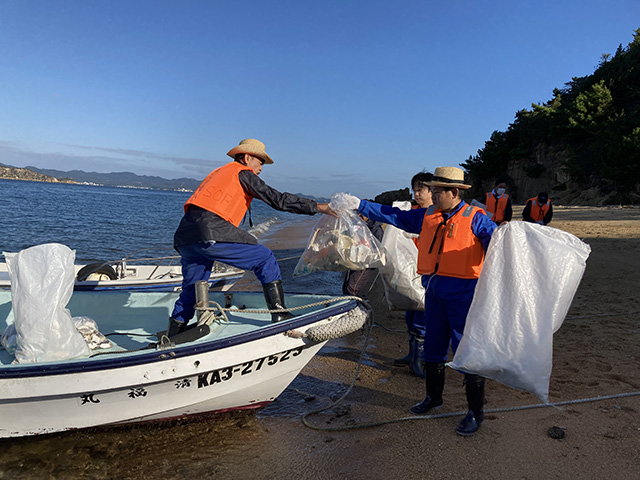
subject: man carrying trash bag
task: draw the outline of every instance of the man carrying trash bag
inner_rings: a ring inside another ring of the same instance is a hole
[[[464,183],[464,172],[456,167],[437,167],[433,179],[428,185],[432,192],[433,205],[426,210],[404,210],[361,200],[350,195],[350,206],[362,214],[377,221],[388,223],[408,232],[419,234],[418,273],[422,275],[422,282],[425,288],[426,331],[424,348],[426,395],[424,400],[411,408],[411,413],[421,415],[441,407],[445,378],[445,364],[450,344],[454,355],[462,337],[467,316],[482,267],[486,250],[496,226],[480,208],[466,204],[461,198],[460,190],[470,189],[470,185]],[[471,374],[465,374],[465,387],[469,410],[455,430],[459,435],[470,436],[476,432],[484,419],[484,378]]]

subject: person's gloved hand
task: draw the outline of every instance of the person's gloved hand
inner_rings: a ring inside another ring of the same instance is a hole
[[[349,194],[345,194],[344,197],[345,207],[351,210],[358,210],[360,205],[361,200],[357,197]]]

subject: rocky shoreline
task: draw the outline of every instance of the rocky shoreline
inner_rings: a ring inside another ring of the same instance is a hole
[[[0,179],[32,181],[55,183],[78,183],[70,179],[60,179],[46,175],[40,174],[26,168],[21,168],[0,166]]]

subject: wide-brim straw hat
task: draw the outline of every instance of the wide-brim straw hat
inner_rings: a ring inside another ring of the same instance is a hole
[[[230,150],[227,155],[233,158],[238,154],[247,154],[255,156],[261,158],[265,164],[272,164],[274,163],[270,156],[266,153],[265,148],[265,144],[260,141],[256,139],[243,139],[239,144],[239,145]]]
[[[464,184],[464,172],[462,169],[455,167],[437,167],[434,172],[433,180],[426,184],[430,187],[438,186],[439,187],[454,187],[462,189],[470,189],[472,185]]]

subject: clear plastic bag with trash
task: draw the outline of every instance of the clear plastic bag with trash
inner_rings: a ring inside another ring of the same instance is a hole
[[[90,351],[82,336],[74,326],[71,315],[66,306],[73,292],[75,276],[74,264],[75,252],[64,245],[52,243],[31,247],[16,253],[3,252],[5,257],[10,277],[13,315],[13,323],[16,332],[15,355],[17,363],[31,363],[53,361],[75,358],[89,355]]]
[[[590,247],[572,234],[550,227],[519,221],[506,224],[496,229],[490,242],[485,261],[467,318],[463,336],[452,362],[448,364],[452,368],[494,379],[506,385],[533,393],[548,404],[549,383],[552,367],[553,335],[561,326],[568,311],[585,269]]]
[[[422,284],[422,276],[417,273],[418,249],[413,239],[419,236],[404,231],[388,224],[385,228],[382,244],[385,251],[386,261],[385,265],[379,268],[385,291],[385,297],[390,311],[424,311],[425,290]],[[393,206],[404,210],[411,210],[411,203],[407,201],[393,202]]]
[[[298,276],[306,275],[316,271],[338,271],[361,270],[369,268],[377,268],[385,264],[385,254],[380,242],[375,238],[365,223],[354,210],[348,209],[343,192],[332,195],[329,205],[339,216],[322,215],[314,227],[306,248],[296,266],[293,275]]]

